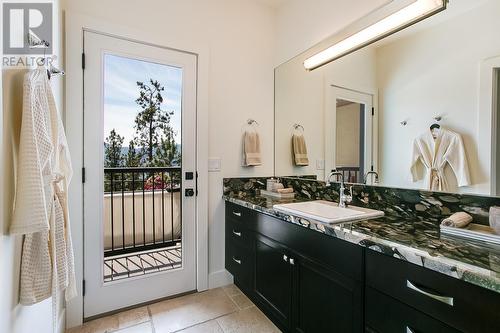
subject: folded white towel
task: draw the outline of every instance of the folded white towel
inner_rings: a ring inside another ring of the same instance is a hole
[[[307,149],[304,136],[301,134],[294,134],[292,137],[292,146],[294,162],[296,166],[308,166],[309,162],[307,153]]]
[[[445,219],[440,223],[444,226],[446,226],[460,228],[464,228],[468,226],[472,221],[473,220],[472,216],[464,212],[457,212]]]
[[[261,165],[261,160],[260,139],[259,134],[255,131],[246,131],[244,135],[243,145],[244,157],[244,166],[257,166]]]

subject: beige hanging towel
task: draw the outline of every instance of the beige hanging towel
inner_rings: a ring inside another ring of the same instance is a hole
[[[261,165],[261,158],[260,139],[259,135],[256,131],[246,130],[244,136],[243,142],[244,160],[244,166],[257,166]]]
[[[301,134],[294,134],[292,137],[292,146],[293,152],[294,162],[296,166],[308,166],[309,162],[307,153],[307,149],[305,139],[303,135]]]
[[[41,67],[26,74],[23,89],[23,109],[18,163],[15,205],[10,228],[10,233],[24,235],[21,263],[20,282],[20,303],[24,305],[32,305],[52,296],[54,322],[57,322],[57,313],[61,303],[58,295],[64,291],[66,301],[71,299],[76,293],[73,252],[68,214],[67,193],[72,174],[71,161],[61,118],[56,106],[50,83],[45,69]]]

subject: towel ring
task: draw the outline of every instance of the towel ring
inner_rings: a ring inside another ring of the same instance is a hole
[[[293,126],[294,129],[297,130],[300,128],[303,132],[304,131],[304,127],[302,125],[295,123]]]
[[[259,126],[259,124],[256,120],[252,119],[248,119],[247,122],[248,126],[249,125],[255,124]]]

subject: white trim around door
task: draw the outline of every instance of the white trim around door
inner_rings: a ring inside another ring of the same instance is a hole
[[[65,88],[66,99],[65,104],[65,123],[68,142],[72,156],[72,161],[75,171],[75,176],[69,191],[70,218],[72,222],[72,229],[78,290],[78,297],[68,302],[66,312],[66,324],[68,328],[81,325],[83,321],[83,252],[83,185],[81,181],[82,177],[83,157],[83,75],[82,64],[83,34],[84,30],[93,31],[124,39],[145,43],[154,46],[188,52],[197,56],[197,94],[196,111],[197,115],[196,126],[197,137],[196,166],[198,174],[197,184],[198,194],[196,201],[196,289],[200,291],[208,289],[208,128],[208,90],[209,54],[207,45],[192,45],[183,41],[175,40],[166,40],[164,35],[160,34],[152,36],[144,31],[139,31],[126,27],[111,24],[103,20],[81,15],[65,12],[65,25],[66,35],[65,44],[66,54],[65,65],[66,69]]]

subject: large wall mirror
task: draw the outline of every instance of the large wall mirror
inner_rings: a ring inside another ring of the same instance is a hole
[[[332,170],[341,171],[348,182],[394,187],[492,195],[500,194],[500,180],[496,177],[500,164],[500,148],[496,139],[500,121],[497,112],[500,106],[500,0],[449,0],[446,9],[395,33],[312,70],[306,70],[304,62],[341,39],[338,33],[276,68],[275,73],[275,176],[310,176],[323,181]],[[391,1],[352,26],[351,31],[367,25],[370,19],[380,18],[390,5],[406,6],[413,1]]]

